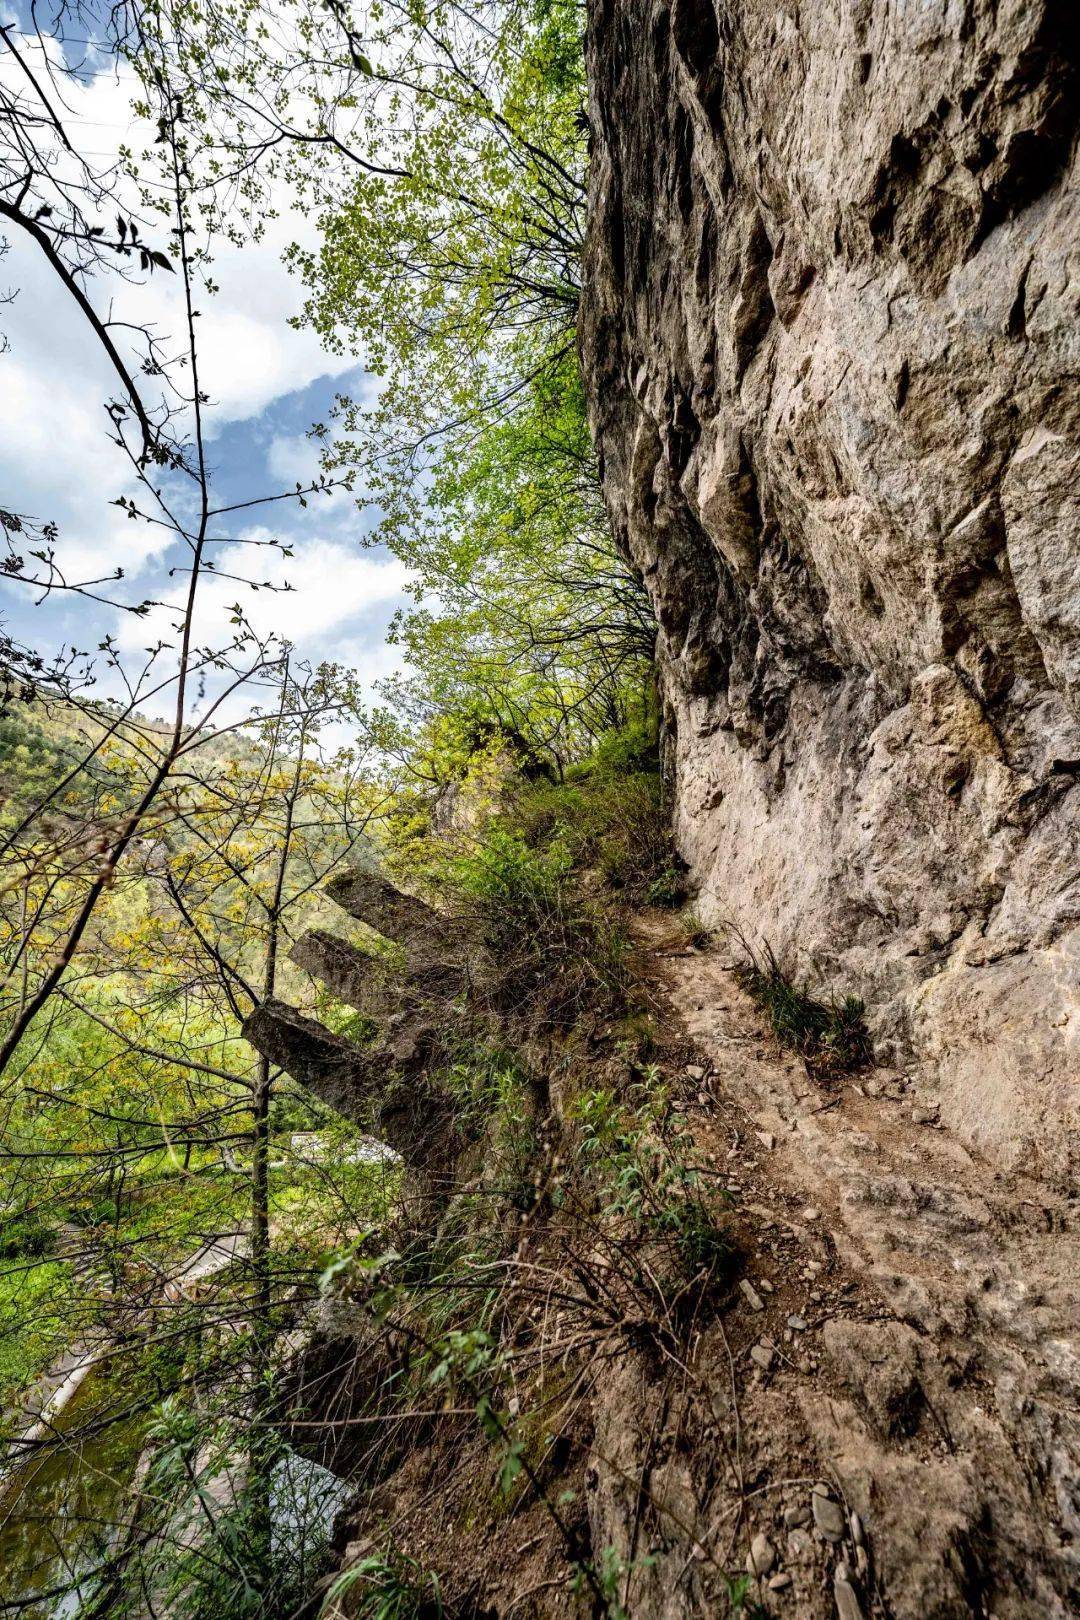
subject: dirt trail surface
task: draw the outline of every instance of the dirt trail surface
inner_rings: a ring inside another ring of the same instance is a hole
[[[1080,1511],[1078,1400],[1080,1377],[1076,1205],[1020,1175],[1001,1175],[982,1164],[911,1100],[904,1075],[875,1069],[848,1081],[815,1082],[800,1059],[778,1052],[722,949],[689,950],[665,917],[639,917],[635,928],[658,999],[662,1068],[674,1078],[680,1064],[686,1112],[703,1158],[729,1189],[744,1271],[722,1329],[732,1357],[730,1397],[739,1458],[726,1483],[740,1496],[736,1559],[755,1575],[755,1592],[768,1613],[931,1620],[937,1616],[1062,1617],[1077,1612]],[[663,1556],[641,1582],[644,1611],[672,1616],[691,1612],[678,1569]],[[674,1449],[667,1470],[680,1473],[691,1520],[703,1523],[696,1462]],[[619,1541],[619,1492],[612,1480],[594,1512],[594,1533]],[[642,1457],[623,1412],[621,1468],[629,1473]],[[597,1413],[597,1452],[614,1443],[615,1405],[609,1427]],[[657,1468],[648,1487],[657,1505]]]
[[[729,1251],[718,1275],[697,1296],[657,1285],[644,1228],[627,1247],[590,1212],[538,1197],[520,1223],[500,1308],[501,1334],[539,1484],[508,1503],[494,1486],[492,1453],[468,1410],[375,1449],[375,1484],[340,1531],[342,1567],[353,1568],[388,1533],[420,1569],[438,1571],[450,1613],[510,1620],[584,1619],[601,1602],[634,1620],[717,1620],[734,1613],[817,1620],[1062,1620],[1078,1611],[1077,1350],[1076,1208],[1032,1179],[996,1173],[935,1123],[901,1073],[869,1068],[853,1078],[815,1079],[801,1059],[779,1050],[721,948],[691,949],[670,911],[635,914],[636,979],[648,1006],[649,1037],[631,1059],[619,1023],[578,1030],[574,1049],[548,1051],[542,1174],[558,1184],[560,1153],[579,1140],[568,1105],[582,1090],[648,1076],[685,1120],[708,1209],[720,1219]],[[326,1459],[335,1467],[335,1436],[394,1417],[378,1409],[379,1389],[393,1386],[403,1351],[359,1303],[344,1298],[321,1316],[326,1362],[312,1361],[309,1402],[332,1417]],[[362,1612],[359,1586],[327,1612],[350,1616]],[[550,1504],[563,1502],[568,1520],[556,1530]]]

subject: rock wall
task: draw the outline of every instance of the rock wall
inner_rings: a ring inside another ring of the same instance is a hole
[[[881,1057],[909,1068],[955,1130],[999,1165],[1068,1178],[1080,1055],[1080,388],[1079,13],[1065,0],[590,0],[588,49],[593,147],[581,343],[604,486],[617,537],[644,575],[658,611],[660,668],[677,790],[677,839],[700,886],[703,914],[771,943],[819,982],[864,996]]]

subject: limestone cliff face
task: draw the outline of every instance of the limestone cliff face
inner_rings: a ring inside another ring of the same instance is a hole
[[[1070,1092],[1080,1069],[1080,387],[1080,191],[1077,11],[1062,0],[590,0],[591,210],[581,337],[604,486],[617,534],[652,590],[677,792],[677,839],[701,886],[703,912],[770,941],[840,990],[863,993],[882,1055],[912,1068],[948,1123],[1002,1165],[1068,1176]]]

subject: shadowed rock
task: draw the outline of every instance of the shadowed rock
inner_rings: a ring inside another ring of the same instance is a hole
[[[388,979],[384,965],[374,956],[323,930],[312,930],[297,941],[289,952],[291,960],[327,985],[334,995],[351,1007],[374,1016],[392,1012],[400,1003],[400,993]]]
[[[405,893],[377,873],[364,870],[354,870],[331,879],[323,892],[350,915],[374,929],[385,937],[408,947],[419,941],[429,941],[443,932],[443,921],[434,910],[419,899]]]
[[[262,1054],[339,1113],[363,1126],[392,1148],[413,1168],[429,1168],[438,1161],[445,1132],[444,1114],[423,1073],[424,1043],[420,1028],[398,1028],[393,1051],[381,1045],[363,1049],[281,1001],[271,998],[255,1010],[244,1023],[243,1036]]]
[[[379,1074],[385,1067],[385,1061],[330,1030],[283,1002],[271,997],[250,1013],[243,1027],[244,1037],[258,1050],[337,1111],[357,1121],[363,1117]]]
[[[428,1082],[428,1070],[445,1053],[454,1025],[465,1012],[464,994],[469,980],[464,941],[449,937],[445,922],[432,909],[373,872],[353,871],[331,881],[324,891],[349,914],[405,948],[405,968],[396,968],[331,933],[314,929],[296,942],[290,954],[294,962],[323,981],[339,999],[375,1020],[378,1027],[373,1041],[360,1047],[285,1003],[271,998],[249,1016],[243,1034],[256,1049],[335,1110],[373,1132],[414,1168],[429,1172],[443,1162],[453,1143],[445,1097]]]
[[[1080,403],[1076,357],[1080,175],[1075,8],[1054,0],[931,6],[816,0],[794,7],[757,0],[589,0],[587,50],[592,146],[580,337],[590,416],[616,541],[639,568],[653,601],[678,850],[689,866],[701,917],[771,942],[804,975],[859,991],[882,1059],[899,1068],[917,1061],[946,1125],[1005,1172],[1035,1170],[1071,1193],[1080,1167],[1077,1129],[1080,781],[1050,762],[1080,758]]]

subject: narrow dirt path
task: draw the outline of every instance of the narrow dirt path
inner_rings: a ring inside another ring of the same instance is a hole
[[[740,1536],[765,1609],[780,1614],[890,1614],[901,1620],[939,1616],[1062,1617],[1074,1612],[1079,1576],[1074,1537],[1079,1528],[1080,1257],[1075,1205],[1022,1176],[1003,1176],[972,1155],[910,1102],[904,1075],[877,1070],[825,1086],[810,1077],[802,1060],[778,1051],[722,948],[689,949],[666,913],[640,917],[635,928],[657,996],[664,1070],[682,1076],[685,1107],[702,1157],[729,1190],[745,1274],[726,1325],[735,1363],[744,1477],[760,1487],[742,1518]],[[806,1478],[822,1480],[816,1502]]]

